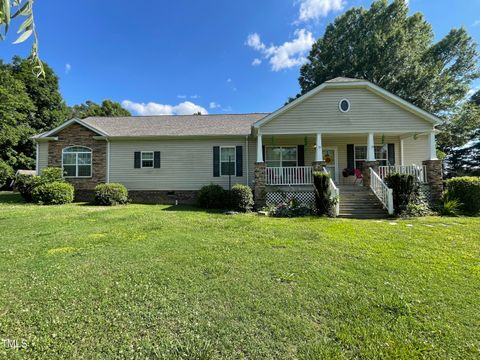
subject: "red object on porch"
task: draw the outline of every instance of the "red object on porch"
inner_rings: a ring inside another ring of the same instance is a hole
[[[358,182],[356,181],[360,181],[360,183],[363,183],[363,175],[361,170],[357,168],[355,170],[354,168],[355,178],[354,185]]]

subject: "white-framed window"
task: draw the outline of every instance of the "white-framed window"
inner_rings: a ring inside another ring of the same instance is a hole
[[[297,166],[298,162],[297,151],[297,147],[295,146],[276,147],[272,146],[265,147],[265,159],[267,167],[293,167]]]
[[[154,166],[154,152],[152,151],[142,151],[141,154],[141,168],[153,168]]]
[[[229,175],[235,176],[236,174],[236,169],[235,165],[236,161],[235,147],[220,147],[220,176]]]
[[[89,148],[81,146],[72,146],[62,149],[62,165],[64,176],[69,178],[78,177],[92,177],[92,152]]]
[[[354,150],[355,156],[355,168],[363,170],[364,164],[367,158],[367,145],[355,145],[355,152]],[[377,162],[378,162],[380,166],[384,166],[388,165],[388,148],[387,144],[383,145],[374,145],[375,158]]]
[[[350,101],[347,99],[341,99],[339,103],[339,109],[340,111],[345,113],[349,111],[350,109]]]

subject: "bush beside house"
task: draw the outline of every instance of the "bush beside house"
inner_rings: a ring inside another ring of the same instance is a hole
[[[46,205],[54,205],[65,204],[73,202],[74,196],[74,188],[71,184],[64,182],[55,181],[53,182],[48,182],[35,187],[32,192],[31,196],[34,203]]]
[[[206,209],[230,209],[243,212],[247,212],[251,210],[254,204],[252,189],[248,185],[238,184],[234,185],[230,191],[224,189],[220,185],[212,184],[201,187],[198,193],[197,200],[199,206]]]
[[[99,205],[111,206],[121,204],[126,204],[128,201],[128,191],[126,187],[122,184],[116,183],[109,183],[107,184],[100,184],[95,187],[95,203]]]
[[[254,203],[253,194],[251,189],[249,186],[241,184],[237,184],[232,187],[230,198],[230,204],[232,209],[237,211],[246,212],[250,211],[253,207]]]
[[[22,174],[18,174],[15,178],[15,186],[26,202],[34,202],[42,204],[61,204],[73,202],[74,192],[73,185],[65,183],[62,175],[63,173],[62,168],[45,168],[42,172],[42,176]]]
[[[456,201],[459,203],[459,210],[466,215],[478,215],[480,212],[480,177],[458,177],[447,180],[446,185],[446,190],[444,197],[445,202]]]

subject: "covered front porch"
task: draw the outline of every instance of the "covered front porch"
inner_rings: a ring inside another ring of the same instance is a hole
[[[257,134],[257,155],[256,162],[265,164],[265,186],[302,187],[313,184],[313,178],[312,174],[315,168],[324,169],[329,172],[333,181],[338,185],[369,185],[363,180],[369,177],[368,168],[373,167],[382,180],[389,174],[395,172],[411,174],[420,182],[427,182],[427,165],[423,161],[436,159],[435,148],[435,132],[422,134],[400,133],[385,134],[381,133],[353,134],[324,134],[320,133],[300,135],[267,135]]]

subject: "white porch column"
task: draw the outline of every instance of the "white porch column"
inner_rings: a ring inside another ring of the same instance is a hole
[[[322,141],[322,135],[321,133],[317,133],[316,136],[316,146],[315,161],[323,161]]]
[[[374,135],[373,133],[369,133],[368,135],[367,150],[367,161],[375,161],[374,142]]]
[[[429,133],[428,138],[428,142],[429,146],[428,147],[429,151],[428,156],[428,160],[437,160],[436,149],[436,143],[435,132],[433,131]]]
[[[258,131],[257,138],[257,163],[262,163],[264,162],[263,155],[263,149],[262,138],[262,134],[259,132]]]

